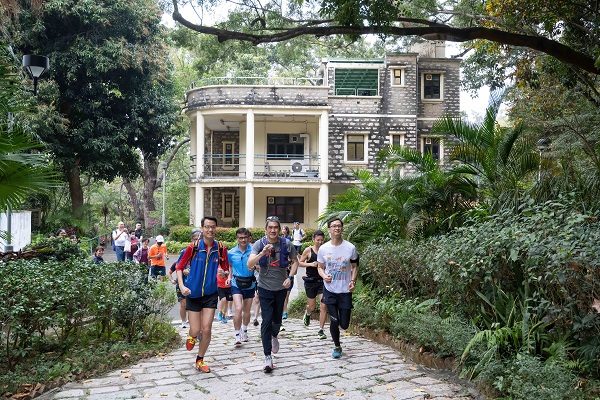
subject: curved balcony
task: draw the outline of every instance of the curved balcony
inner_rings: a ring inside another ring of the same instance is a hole
[[[188,110],[225,105],[257,105],[280,106],[327,106],[329,88],[325,86],[322,78],[233,77],[218,77],[201,79],[193,83],[191,88],[186,94],[186,106]]]

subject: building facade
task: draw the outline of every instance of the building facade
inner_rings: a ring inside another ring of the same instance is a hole
[[[191,122],[190,224],[198,226],[203,215],[216,215],[220,226],[260,227],[268,215],[277,215],[284,224],[298,221],[308,227],[316,227],[316,220],[325,208],[330,198],[356,184],[354,171],[364,169],[377,173],[376,158],[379,151],[393,144],[409,146],[424,152],[429,151],[443,163],[445,151],[441,139],[430,134],[433,122],[442,115],[460,116],[460,60],[443,57],[443,47],[434,44],[417,53],[388,54],[384,59],[366,60],[329,59],[323,61],[320,77],[295,79],[259,78],[217,78],[202,81],[186,93],[186,113]]]

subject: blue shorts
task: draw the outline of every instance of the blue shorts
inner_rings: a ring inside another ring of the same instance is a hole
[[[243,289],[239,289],[238,287],[232,285],[231,287],[231,291],[232,295],[241,294],[244,300],[246,299],[253,298],[255,294],[256,288]]]

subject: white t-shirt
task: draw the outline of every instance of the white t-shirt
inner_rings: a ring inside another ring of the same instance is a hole
[[[324,283],[325,287],[329,292],[336,293],[349,293],[348,287],[352,278],[351,260],[358,260],[358,254],[354,245],[344,239],[341,244],[337,246],[332,245],[330,240],[319,248],[317,258],[317,262],[325,264],[325,273],[333,275],[331,283]]]
[[[302,238],[304,234],[304,231],[301,229],[295,230],[297,229],[293,229],[292,232],[292,241],[293,245],[298,246],[302,245]]]
[[[125,246],[125,242],[129,240],[129,234],[124,232],[117,238],[115,238],[119,235],[120,231],[118,229],[113,232],[113,238],[116,246],[122,247]]]

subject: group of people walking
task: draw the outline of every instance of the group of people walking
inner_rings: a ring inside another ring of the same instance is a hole
[[[189,322],[189,331],[185,347],[190,351],[198,345],[195,366],[199,371],[209,373],[211,368],[203,361],[210,344],[212,326],[219,299],[219,281],[231,287],[231,296],[235,306],[233,321],[236,347],[249,340],[247,330],[251,319],[250,310],[253,299],[257,292],[262,315],[261,338],[265,358],[263,371],[268,374],[274,370],[273,355],[279,351],[279,334],[281,329],[285,302],[299,266],[307,268],[304,280],[308,301],[303,321],[305,326],[310,325],[310,315],[316,306],[316,298],[320,297],[319,338],[326,338],[324,327],[327,309],[330,315],[330,332],[334,345],[332,358],[341,358],[340,328],[348,329],[352,304],[352,295],[357,277],[359,257],[354,245],[342,238],[343,222],[336,217],[326,223],[331,240],[324,244],[325,234],[318,230],[313,233],[313,244],[300,254],[301,242],[306,236],[297,223],[291,240],[281,235],[282,227],[278,217],[267,217],[265,225],[265,236],[250,244],[251,237],[249,229],[239,228],[236,232],[237,245],[230,251],[215,239],[217,221],[215,217],[207,216],[201,220],[201,229],[193,231],[190,245],[185,249],[174,267],[177,277],[178,295],[185,299],[185,308]]]

